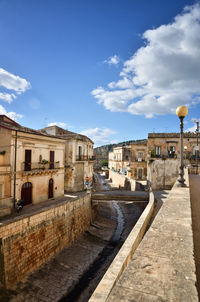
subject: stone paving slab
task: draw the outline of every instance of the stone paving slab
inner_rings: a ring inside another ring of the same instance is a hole
[[[189,193],[189,188],[180,188],[174,187],[166,200],[161,194],[160,197],[160,208],[151,226],[139,246],[132,259],[114,288],[113,289],[107,301],[111,302],[126,301],[137,301],[147,302],[151,301],[188,302],[192,302],[199,301],[196,287],[195,285],[196,281],[195,266],[193,254],[193,243],[191,213]]]

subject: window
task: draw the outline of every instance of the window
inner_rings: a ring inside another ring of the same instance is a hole
[[[24,171],[31,171],[31,150],[25,150],[25,162]]]
[[[82,147],[80,145],[78,148],[78,158],[81,159],[82,153]]]
[[[160,146],[156,146],[156,156],[160,156],[161,152],[161,147]]]
[[[127,154],[126,156],[126,160],[129,160],[129,158]]]
[[[138,170],[138,179],[142,179],[142,169],[140,167]]]
[[[169,155],[170,158],[173,158],[175,153],[175,146],[170,146]]]
[[[138,161],[142,161],[143,157],[143,152],[138,152]]]
[[[54,151],[50,151],[50,164],[49,168],[52,169],[54,169]]]

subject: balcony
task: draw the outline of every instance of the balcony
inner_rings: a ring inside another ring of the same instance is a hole
[[[21,164],[21,170],[27,173],[29,172],[31,173],[44,171],[55,170],[60,168],[60,162],[58,161],[56,162],[49,162],[45,163],[39,162],[25,163],[25,162]]]
[[[94,161],[95,160],[95,156],[82,155],[78,155],[77,157],[76,155],[76,161]]]

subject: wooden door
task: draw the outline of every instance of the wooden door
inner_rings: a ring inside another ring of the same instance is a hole
[[[31,150],[25,150],[25,165],[24,170],[26,171],[30,171],[31,169]]]
[[[48,194],[48,198],[53,198],[53,179],[50,179],[49,182]]]
[[[29,182],[27,182],[23,184],[21,192],[21,198],[24,202],[24,206],[25,205],[32,203],[32,184]]]
[[[54,169],[54,151],[50,151],[50,167],[48,168],[53,169]]]

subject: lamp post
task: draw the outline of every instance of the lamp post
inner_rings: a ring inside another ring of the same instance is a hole
[[[185,158],[185,167],[186,165],[186,159],[187,153],[186,155],[187,150],[187,146],[184,146]]]
[[[179,117],[180,121],[180,160],[179,175],[178,180],[180,188],[185,186],[184,182],[185,180],[183,177],[184,173],[183,158],[183,120],[188,113],[188,111],[187,107],[183,106],[179,106],[176,110],[176,115]]]
[[[198,142],[199,126],[199,122],[195,120],[193,121],[195,122],[197,126],[196,130],[197,144],[195,148],[195,152],[196,162],[196,174],[198,174],[198,155],[199,151],[198,153],[199,149]]]

